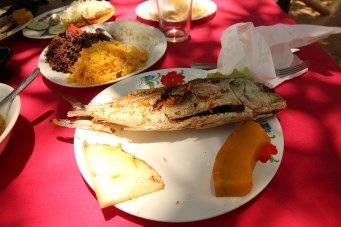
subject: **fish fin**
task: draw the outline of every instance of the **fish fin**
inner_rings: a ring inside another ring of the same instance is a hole
[[[86,106],[86,105],[66,95],[58,91],[52,91],[55,93],[65,100],[70,103],[75,110],[84,110]]]
[[[84,118],[85,117],[90,117],[91,119],[92,113],[92,112],[87,111],[84,109],[78,110],[80,109],[74,109],[76,110],[68,111],[67,113],[67,117],[71,118],[74,117]]]
[[[51,119],[51,123],[54,125],[59,126],[70,128],[76,128],[90,130],[95,131],[99,131],[111,133],[114,133],[115,131],[114,127],[111,127],[111,125],[106,125],[95,123],[90,120],[78,120],[72,121],[64,119]]]

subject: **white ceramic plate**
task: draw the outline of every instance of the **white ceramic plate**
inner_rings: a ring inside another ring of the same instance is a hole
[[[14,126],[19,116],[21,107],[21,100],[19,95],[17,95],[11,102],[7,102],[5,105],[0,108],[0,114],[5,121],[6,123],[6,127],[2,134],[0,134],[0,154],[2,153],[6,146],[9,140]],[[0,83],[0,100],[2,100],[15,89],[6,84]]]
[[[0,33],[0,40],[6,39],[7,38],[15,34],[21,30],[25,27],[30,23],[31,23],[32,20],[28,21],[26,24],[19,26],[21,25],[19,25],[8,31],[3,33]]]
[[[116,80],[109,81],[101,84],[97,84],[93,85],[83,86],[76,84],[71,84],[66,81],[67,77],[67,73],[58,72],[53,70],[46,61],[45,53],[47,50],[47,46],[40,55],[38,63],[38,67],[39,67],[44,77],[53,82],[60,85],[67,87],[76,87],[81,88],[94,87],[113,83],[124,79],[137,74],[145,70],[150,67],[154,64],[162,57],[166,50],[167,46],[167,42],[163,33],[157,29],[151,26],[146,25],[141,23],[141,26],[145,26],[150,29],[154,30],[160,43],[154,47],[149,54],[149,58],[147,61],[146,65],[142,68],[127,75],[116,79]],[[108,22],[96,25],[93,26],[97,27],[108,28],[108,30],[114,29],[121,22],[119,21],[117,22]],[[82,28],[89,31],[89,27]]]
[[[46,34],[48,35],[43,35],[45,31],[46,30],[40,31],[32,30],[25,27],[22,31],[23,35],[26,37],[34,39],[47,39],[55,37],[57,35]],[[44,13],[34,18],[33,21],[43,21],[47,23],[48,23],[49,19],[52,14],[56,13],[61,16],[61,15],[66,8],[70,6],[64,6]]]
[[[233,210],[249,201],[262,191],[274,176],[280,164],[282,158],[284,142],[281,128],[277,117],[267,119],[267,128],[271,127],[272,142],[277,148],[279,153],[274,158],[280,162],[257,163],[254,171],[253,180],[254,184],[251,193],[243,197],[233,197],[219,198],[215,197],[213,182],[211,174],[216,155],[231,131],[237,124],[228,125],[202,130],[187,130],[168,132],[135,132],[119,131],[117,135],[77,129],[75,133],[74,147],[77,164],[86,182],[93,188],[93,184],[87,168],[82,148],[84,140],[93,143],[99,143],[115,145],[120,142],[125,150],[133,154],[137,157],[144,160],[156,169],[165,183],[165,189],[118,205],[116,207],[133,215],[152,220],[171,222],[185,222],[205,219],[217,216]],[[110,101],[112,97],[118,97],[126,94],[136,89],[162,86],[160,82],[160,77],[170,71],[183,72],[186,81],[206,77],[207,72],[197,69],[167,69],[143,73],[110,86],[94,98],[92,102],[101,103]]]
[[[156,0],[148,0],[139,4],[135,10],[136,15],[146,20],[157,21],[159,21],[158,20],[154,18],[149,14],[153,14],[157,13],[157,9]],[[192,15],[192,21],[198,20],[209,16],[215,13],[217,9],[217,5],[213,1],[209,0],[194,0],[194,2],[198,2],[200,4],[200,8],[203,8],[207,11],[203,14],[199,15]]]

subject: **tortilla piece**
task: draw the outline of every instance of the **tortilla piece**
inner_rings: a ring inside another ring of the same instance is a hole
[[[90,171],[94,185],[94,189],[101,208],[103,208],[133,199],[154,192],[161,190],[165,186],[159,174],[149,165],[145,161],[138,159],[131,154],[124,151],[121,146],[114,147],[108,145],[98,144],[94,145],[84,142],[83,148],[85,152],[85,156],[88,168]]]

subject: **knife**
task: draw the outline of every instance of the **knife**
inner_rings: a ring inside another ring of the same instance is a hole
[[[11,101],[25,88],[35,79],[38,74],[39,74],[40,70],[39,68],[36,68],[25,80],[8,95],[0,102],[0,108],[9,101]]]

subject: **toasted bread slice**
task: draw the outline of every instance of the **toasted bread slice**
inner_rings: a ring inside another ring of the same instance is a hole
[[[159,174],[149,165],[145,161],[138,159],[131,154],[124,151],[121,146],[114,147],[108,145],[98,144],[94,145],[84,142],[83,148],[85,152],[85,156],[88,168],[89,168],[94,185],[94,189],[101,208],[104,208],[113,205],[148,194],[161,190],[165,186]]]

